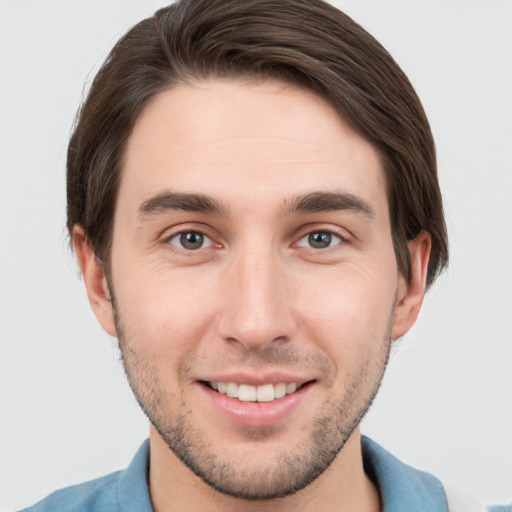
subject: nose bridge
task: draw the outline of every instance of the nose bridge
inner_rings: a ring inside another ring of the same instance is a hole
[[[264,350],[270,343],[288,340],[293,332],[293,316],[290,307],[290,298],[287,293],[286,273],[281,259],[270,243],[257,245],[248,243],[239,249],[227,266],[223,286],[224,297],[219,320],[219,333],[226,340],[240,342],[247,350]]]

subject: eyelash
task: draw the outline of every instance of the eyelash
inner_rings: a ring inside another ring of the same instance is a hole
[[[323,250],[332,249],[346,242],[346,239],[338,232],[328,229],[315,229],[307,232],[300,238],[296,244],[301,247],[306,247],[313,250],[317,250],[321,251]],[[317,235],[319,234],[324,235],[328,235],[329,239],[329,245],[325,247],[311,247],[311,245],[305,245],[300,244],[304,239],[310,239],[307,241],[311,244],[311,239],[309,238],[313,235]],[[334,245],[330,245],[333,237],[339,240]]]
[[[203,231],[199,229],[185,229],[168,236],[165,240],[166,243],[186,252],[191,253],[205,248],[203,244],[205,240],[209,240],[211,245],[215,245],[215,243],[210,236]],[[184,235],[188,235],[191,234],[199,235],[203,238],[203,242],[200,247],[193,249],[188,248],[184,247],[182,242],[180,239],[181,247],[174,244],[171,242],[175,239],[183,237]]]

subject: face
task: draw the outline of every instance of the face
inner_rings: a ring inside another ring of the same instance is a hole
[[[114,222],[109,284],[116,324],[106,315],[97,315],[107,331],[118,335],[125,367],[132,389],[160,436],[179,459],[206,482],[226,494],[255,499],[282,496],[303,488],[331,464],[364,415],[378,388],[386,364],[391,338],[403,333],[395,315],[404,288],[393,250],[384,176],[378,154],[373,147],[349,128],[326,102],[315,95],[274,81],[247,85],[237,82],[208,81],[176,88],[158,96],[142,113],[129,140]]]

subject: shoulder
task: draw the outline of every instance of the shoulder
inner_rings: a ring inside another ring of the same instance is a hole
[[[87,482],[62,489],[53,493],[46,498],[32,506],[19,512],[152,512],[147,479],[149,468],[149,441],[145,440],[126,469]]]
[[[383,509],[404,512],[412,510],[426,510],[440,512],[512,512],[512,504],[486,507],[466,493],[456,490],[442,482],[431,474],[418,470],[400,461],[375,442],[362,435],[362,451],[365,471],[378,487],[383,503]]]
[[[118,512],[117,489],[121,472],[116,472],[91,481],[68,487],[54,492],[41,501],[32,506],[27,508],[19,512],[91,512],[95,511],[110,512]]]

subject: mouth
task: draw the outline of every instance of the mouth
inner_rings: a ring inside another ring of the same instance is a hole
[[[271,402],[295,393],[300,389],[312,383],[313,381],[302,383],[287,383],[283,382],[274,384],[270,383],[256,386],[248,384],[231,382],[221,382],[209,381],[203,383],[210,388],[219,393],[238,400],[242,402]]]
[[[316,379],[308,380],[291,376],[277,375],[256,377],[240,374],[227,376],[223,378],[219,375],[216,381],[214,376],[197,382],[204,391],[202,395],[206,400],[203,404],[218,420],[225,427],[247,428],[254,429],[284,425],[291,418],[296,418],[297,410],[307,413],[308,407],[312,404],[310,395],[314,390]]]

